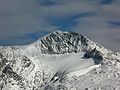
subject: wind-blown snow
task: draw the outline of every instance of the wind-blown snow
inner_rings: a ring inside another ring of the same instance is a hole
[[[62,55],[51,55],[53,56],[49,55],[43,55],[45,56],[41,58],[46,61],[46,63],[47,61],[49,65],[54,69],[56,70],[54,71],[68,71],[68,70],[78,66],[80,69],[88,68],[89,67],[93,65],[95,65],[93,60],[91,59],[86,59],[80,58],[84,56],[84,52],[79,52],[81,53],[74,53]]]

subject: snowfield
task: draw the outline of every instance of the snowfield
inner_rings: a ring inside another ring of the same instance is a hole
[[[77,33],[69,32],[56,31],[48,35],[32,43],[32,44],[20,46],[9,46],[11,47],[0,46],[0,90],[120,90],[120,54],[118,53],[113,52],[94,42],[90,40],[86,37]]]

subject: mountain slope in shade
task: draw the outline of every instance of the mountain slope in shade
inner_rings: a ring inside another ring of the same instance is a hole
[[[0,49],[0,90],[120,90],[120,55],[117,53],[115,53],[92,41],[86,37],[77,33],[69,32],[63,32],[58,30],[32,43],[32,44],[20,46],[13,46],[7,47],[1,46]]]

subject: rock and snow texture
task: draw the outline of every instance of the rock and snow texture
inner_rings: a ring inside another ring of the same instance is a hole
[[[119,53],[115,53],[94,42],[90,40],[86,37],[77,33],[69,32],[55,31],[29,45],[17,46],[12,46],[8,47],[2,46],[0,48],[0,90],[120,90],[120,55]]]

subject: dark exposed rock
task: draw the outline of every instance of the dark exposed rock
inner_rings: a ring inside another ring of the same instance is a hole
[[[75,53],[79,52],[81,48],[81,47],[79,46],[84,45],[82,46],[87,45],[87,40],[84,36],[80,35],[78,33],[74,33],[70,32],[72,33],[65,32],[57,31],[53,33],[52,33],[49,35],[41,39],[41,49],[42,53],[47,54],[47,53],[52,54],[59,54],[70,53],[75,52]]]
[[[93,58],[95,64],[99,64],[102,60],[103,59],[102,54],[101,52],[96,50],[96,48],[92,49],[94,50],[88,51],[84,54],[83,58],[88,59],[89,58]]]
[[[10,65],[8,64],[2,71],[3,75],[4,73],[9,79],[9,77],[12,78],[17,81],[22,80],[22,77],[17,74],[17,73],[13,71]]]

